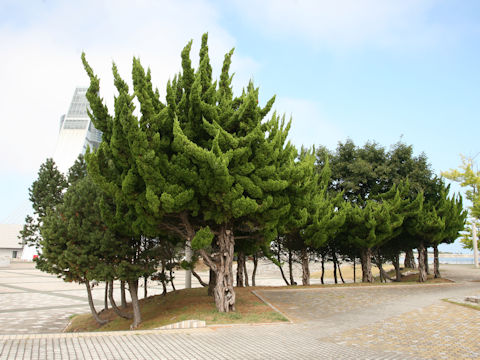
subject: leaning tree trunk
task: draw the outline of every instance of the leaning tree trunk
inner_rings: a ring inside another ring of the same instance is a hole
[[[309,261],[309,257],[307,249],[302,249],[301,253],[302,267],[302,286],[306,286],[310,285],[310,278]]]
[[[244,275],[245,279],[244,280],[244,285],[247,287],[249,287],[249,280],[247,268],[247,259],[245,259],[244,264]]]
[[[362,249],[361,254],[360,261],[361,259],[362,275],[362,282],[367,282],[371,283],[373,282],[373,278],[371,270],[371,258],[372,256],[370,247],[366,249]]]
[[[289,273],[290,283],[291,285],[295,285],[296,284],[294,280],[293,273],[293,256],[292,251],[293,250],[289,249],[288,254],[288,263]]]
[[[196,278],[203,287],[208,287],[208,284],[203,281],[198,273],[193,269],[190,271],[192,271],[192,275]]]
[[[105,281],[105,286],[104,303],[104,309],[101,311],[104,311],[108,310],[109,307],[108,302],[108,289],[109,285],[108,281]]]
[[[253,257],[254,266],[252,274],[252,286],[256,286],[256,284],[255,280],[256,274],[258,263],[258,259],[256,254],[254,254]]]
[[[425,282],[427,279],[427,275],[425,267],[425,261],[424,257],[425,253],[425,248],[422,241],[419,246],[418,249],[418,262],[419,278],[419,282]]]
[[[113,280],[110,280],[109,283],[109,294],[108,294],[110,302],[115,313],[119,316],[126,319],[132,319],[133,317],[131,314],[122,312],[117,306],[113,296]]]
[[[125,282],[123,279],[120,283],[121,295],[121,306],[122,308],[126,308],[127,306],[126,296],[125,289]]]
[[[425,267],[427,275],[430,275],[431,274],[429,266],[428,253],[428,249],[426,246],[424,252],[425,252],[424,256],[425,262]]]
[[[333,272],[334,280],[335,284],[338,284],[337,269],[337,264],[334,258],[333,260],[332,258],[333,262]]]
[[[142,320],[141,315],[138,297],[138,279],[134,280],[130,280],[128,281],[130,296],[131,296],[133,313],[133,322],[130,327],[132,329],[136,329],[140,324]]]
[[[343,284],[344,283],[345,283],[341,270],[340,266],[340,262],[338,260],[336,256],[336,254],[334,254],[335,261],[336,265],[337,263],[338,273]]]
[[[278,263],[277,266],[279,267],[281,274],[281,275],[287,286],[291,285],[290,284],[286,278],[281,264],[281,248],[279,243],[278,247],[278,251],[277,256]]]
[[[101,319],[95,308],[93,301],[91,289],[90,284],[88,280],[85,280],[86,290],[87,288],[88,301],[89,305],[92,315],[95,320],[99,325],[103,325],[107,323],[109,321]]]
[[[322,253],[321,268],[321,284],[324,284],[324,280],[325,266],[325,257]]]
[[[432,248],[434,248],[434,277],[437,278],[441,278],[441,275],[439,269],[439,255],[438,246],[436,245]]]
[[[244,272],[245,254],[242,252],[238,252],[237,259],[237,268],[236,279],[237,287],[244,287]]]
[[[209,277],[208,292],[208,296],[214,296],[214,291],[216,283],[216,278],[215,273],[211,268],[209,271]]]
[[[413,249],[410,249],[406,251],[405,252],[404,267],[407,268],[415,269],[417,268],[414,257],[413,253]]]

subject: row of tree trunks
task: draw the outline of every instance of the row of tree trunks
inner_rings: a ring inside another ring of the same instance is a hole
[[[301,253],[302,269],[302,286],[306,286],[310,285],[310,279],[309,260],[309,255],[307,251],[307,249],[302,249]]]
[[[366,249],[362,249],[361,254],[361,259],[360,257],[361,262],[362,272],[362,282],[373,282],[373,278],[371,270],[371,262],[372,252],[370,248]]]
[[[418,250],[418,262],[419,278],[419,282],[425,282],[427,279],[427,274],[425,266],[425,248],[422,242],[420,244],[417,250]]]
[[[406,251],[405,252],[404,267],[407,268],[415,269],[417,268],[413,253],[413,249],[410,249]]]

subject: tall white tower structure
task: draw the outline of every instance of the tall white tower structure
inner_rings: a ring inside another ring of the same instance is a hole
[[[96,149],[99,145],[101,141],[102,135],[101,131],[97,130],[91,122],[86,109],[90,109],[86,95],[87,88],[81,87],[76,87],[73,98],[69,107],[67,114],[62,116],[60,122],[60,130],[53,158],[59,170],[65,174],[74,163],[79,154],[85,152],[88,146],[92,149]]]

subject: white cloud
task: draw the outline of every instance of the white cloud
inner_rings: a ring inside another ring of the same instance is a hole
[[[181,65],[180,52],[189,40],[193,38],[192,60],[195,68],[202,34],[208,30],[210,55],[214,71],[214,76],[218,76],[224,54],[235,46],[235,41],[218,23],[218,14],[215,8],[206,1],[184,1],[180,2],[144,0],[134,2],[126,1],[101,1],[90,0],[79,2],[66,1],[35,3],[34,11],[15,2],[1,9],[11,11],[8,21],[0,17],[0,42],[1,46],[0,69],[2,109],[2,128],[0,146],[0,170],[25,174],[36,173],[41,162],[53,154],[58,132],[59,118],[66,111],[76,86],[88,85],[88,79],[83,69],[80,58],[81,52],[85,51],[89,62],[101,79],[101,91],[108,104],[112,104],[114,91],[111,70],[112,60],[116,62],[124,79],[130,81],[132,56],[139,56],[144,66],[151,66],[154,83],[164,96],[166,81],[179,71]],[[235,54],[232,71],[239,71],[250,78],[258,67],[253,59]]]
[[[236,0],[237,8],[254,24],[268,34],[275,36],[292,36],[304,38],[314,47],[326,47],[341,50],[368,45],[381,46],[423,46],[430,43],[445,40],[445,32],[439,27],[427,19],[429,10],[436,4],[433,0],[403,0],[399,1],[379,0],[340,0],[336,1],[324,0],[288,0],[284,1],[268,0],[258,2],[254,0]]]
[[[289,134],[289,139],[299,148],[303,145],[307,147],[314,145],[323,145],[330,149],[335,149],[339,140],[344,140],[345,137],[341,129],[328,117],[320,104],[311,100],[292,98],[279,97],[274,105],[274,109],[281,115],[285,114],[287,119],[292,118],[292,125]]]

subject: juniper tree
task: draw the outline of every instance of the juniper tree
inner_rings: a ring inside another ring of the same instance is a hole
[[[138,216],[138,214],[145,214],[148,192],[136,164],[136,157],[131,149],[137,135],[138,122],[134,114],[133,96],[129,94],[128,86],[121,78],[114,63],[113,72],[115,84],[118,94],[114,103],[114,116],[110,115],[99,94],[99,81],[82,53],[82,60],[86,71],[90,78],[90,85],[86,95],[92,111],[89,115],[96,128],[103,132],[102,141],[97,150],[86,155],[89,173],[105,194],[107,199],[102,208],[102,216],[107,225],[121,241],[124,246],[117,249],[119,261],[116,271],[117,278],[128,283],[132,304],[134,317],[132,327],[137,327],[141,321],[141,316],[138,298],[138,278],[151,275],[155,270],[158,259],[151,255],[157,233],[145,232],[145,225],[148,221],[147,216]]]
[[[216,279],[214,297],[218,311],[234,311],[235,297],[233,287],[232,263],[235,240],[234,231],[255,233],[260,242],[268,242],[275,236],[278,218],[289,209],[287,198],[281,193],[288,185],[288,166],[293,163],[293,146],[285,143],[289,125],[275,115],[268,121],[261,123],[273,104],[273,98],[262,108],[258,106],[258,90],[250,83],[239,98],[233,96],[229,71],[233,51],[226,54],[219,82],[212,82],[206,35],[204,35],[200,52],[200,65],[195,73],[189,57],[191,42],[182,50],[182,72],[167,84],[166,106],[154,106],[159,100],[138,60],[134,61],[134,88],[141,106],[142,118],[140,122],[138,140],[134,145],[139,172],[145,182],[149,210],[147,217],[152,225],[182,237],[200,252],[206,264],[214,271]],[[239,236],[238,240],[252,239],[252,234]]]

